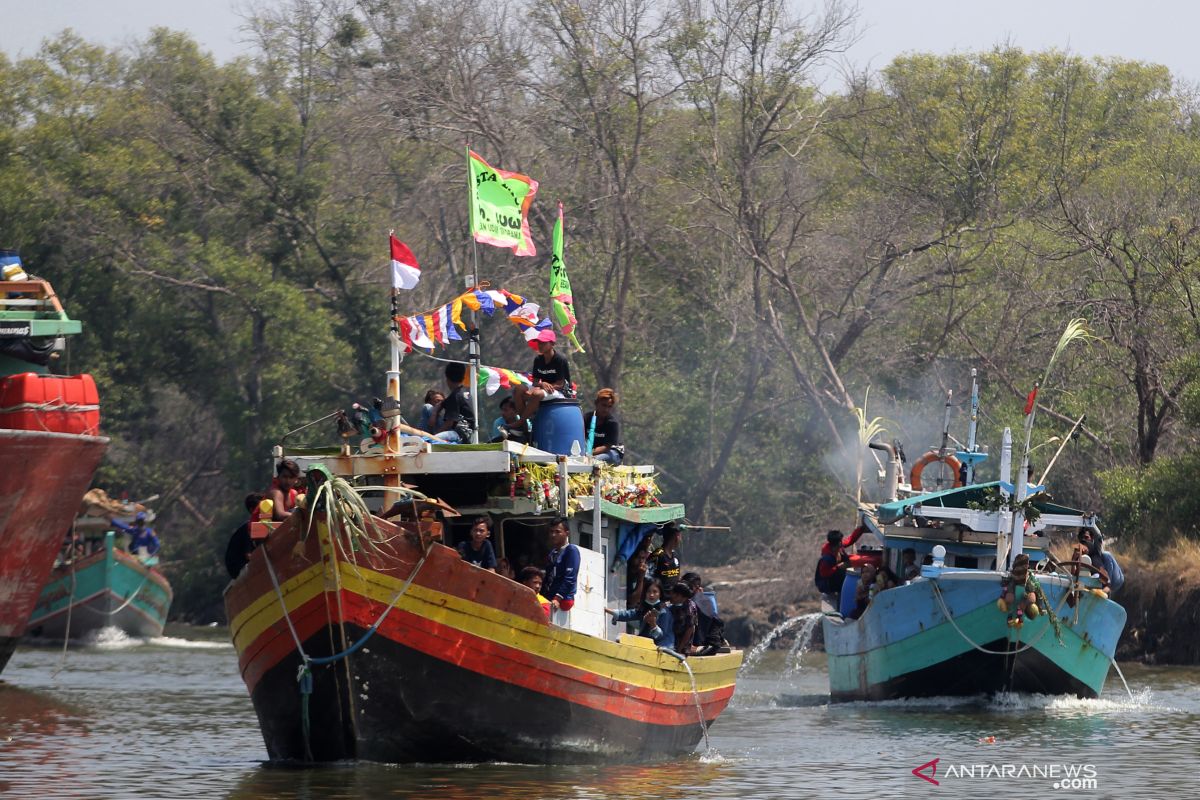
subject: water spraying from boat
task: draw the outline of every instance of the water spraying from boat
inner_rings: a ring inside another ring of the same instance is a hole
[[[822,615],[818,611],[793,617],[786,619],[769,632],[750,652],[745,659],[739,673],[744,675],[752,671],[773,643],[782,636],[794,628],[806,623],[808,638],[811,638],[811,634],[815,627],[816,621],[820,619]],[[807,646],[803,650],[807,652]]]
[[[804,623],[797,634],[794,643],[785,660],[785,666],[784,677],[796,675],[802,668],[802,658],[810,650],[817,625],[822,617],[822,613],[813,613],[804,616]]]
[[[1113,666],[1121,680],[1131,701],[1135,700],[1134,696],[1122,672],[1115,659],[1110,656],[1110,660]]]
[[[694,701],[705,744],[705,753],[709,752],[711,748],[707,727],[704,718],[694,674],[686,658],[681,654],[668,648],[662,647],[660,651],[678,659],[681,664],[687,672],[690,678]]]

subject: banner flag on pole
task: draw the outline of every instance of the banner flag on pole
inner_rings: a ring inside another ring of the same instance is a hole
[[[500,247],[511,248],[516,256],[535,256],[536,250],[530,232],[527,215],[538,187],[538,182],[524,175],[495,168],[468,148],[470,213],[471,231],[475,241]]]
[[[553,229],[550,271],[551,316],[578,353],[583,353],[584,349],[577,339],[574,332],[578,323],[574,313],[572,291],[569,279],[565,270],[563,232],[564,222],[563,207],[561,201],[558,205],[558,217]]]
[[[412,251],[402,242],[393,235],[389,234],[391,260],[392,288],[410,290],[416,287],[420,277],[420,271],[418,263]]]

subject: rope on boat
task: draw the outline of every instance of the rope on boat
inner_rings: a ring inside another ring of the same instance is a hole
[[[65,668],[72,614],[74,593],[76,589],[75,550],[77,542],[76,522],[73,518],[71,530],[71,562],[71,590],[68,601],[67,615],[63,646],[58,666],[52,674],[52,678],[57,678],[58,674]]]
[[[429,551],[425,551],[403,585],[396,593],[379,617],[355,643],[343,651],[330,656],[320,657],[309,656],[304,650],[296,629],[292,621],[268,552],[264,552],[264,558],[270,578],[301,661],[297,672],[297,676],[301,697],[301,717],[306,760],[313,760],[310,743],[310,733],[309,698],[312,693],[313,685],[312,666],[323,666],[335,663],[353,654],[366,644],[409,588],[426,560]]]
[[[112,611],[102,612],[109,616],[113,616],[126,608],[136,597],[144,587],[150,576],[149,568],[147,566],[147,572],[143,577],[142,581],[131,595],[126,599],[124,603],[116,609]]]
[[[931,581],[934,594],[943,613],[946,618],[963,639],[975,649],[983,653],[991,655],[1014,656],[1031,648],[1040,640],[1051,627],[1049,623],[1032,639],[1016,650],[997,651],[988,649],[972,640],[959,626],[945,603],[940,587],[936,580]],[[1059,611],[1068,596],[1068,591],[1064,591],[1059,603]]]

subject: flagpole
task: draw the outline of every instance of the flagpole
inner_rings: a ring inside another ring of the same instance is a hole
[[[400,366],[402,359],[402,353],[397,321],[399,288],[393,278],[390,300],[391,310],[390,330],[388,335],[390,350],[390,368],[387,374],[387,397],[391,402],[385,405],[383,411],[385,417],[383,421],[387,428],[385,453],[398,453],[400,448],[400,429],[398,423],[399,419],[400,381]],[[398,472],[390,471],[384,477],[384,486],[398,491],[384,493],[385,508],[400,498],[399,491],[401,483]],[[389,230],[389,245],[395,231]],[[394,273],[394,266],[389,272]]]
[[[475,309],[470,308],[470,327],[468,339],[470,365],[469,369],[470,393],[473,414],[475,422],[472,433],[471,444],[479,444],[479,432],[480,426],[478,396],[478,376],[480,360],[480,338]],[[470,159],[470,146],[468,141],[466,145],[469,210],[470,219],[469,228],[472,233],[473,265],[471,275],[467,282],[466,288],[470,289],[478,285],[478,247],[473,232],[475,222],[474,194],[475,188],[472,184],[472,173]]]

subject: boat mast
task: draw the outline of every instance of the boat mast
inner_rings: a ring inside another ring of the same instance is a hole
[[[470,309],[470,330],[468,339],[469,355],[469,389],[474,420],[474,424],[471,436],[471,444],[479,444],[479,435],[478,374],[480,362],[480,338],[475,309]],[[472,184],[471,152],[469,141],[466,145],[469,215],[469,232],[474,224],[475,215],[474,198],[475,188]],[[473,254],[471,274],[467,281],[467,290],[478,286],[478,242],[472,233],[471,237]]]
[[[998,491],[1001,501],[998,513],[996,545],[996,568],[1000,570],[1007,568],[1011,547],[1012,513],[1009,507],[1012,450],[1013,445],[1011,429],[1006,427],[1003,432]]]
[[[976,437],[979,408],[979,393],[977,375],[977,370],[972,368],[970,373],[972,381],[970,400],[970,416],[966,452],[974,455],[977,451]],[[965,486],[974,484],[975,458],[969,457],[966,460],[966,474]]]

